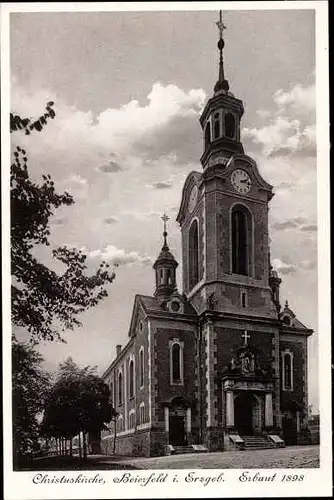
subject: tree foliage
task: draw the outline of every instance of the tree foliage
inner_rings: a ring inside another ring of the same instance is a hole
[[[56,209],[63,205],[71,205],[75,202],[69,193],[58,194],[50,175],[44,175],[40,184],[36,183],[29,177],[27,153],[24,149],[17,147],[13,154],[14,158],[11,167],[10,187],[11,191],[11,270],[13,279],[12,286],[12,320],[14,324],[27,330],[33,340],[62,340],[60,332],[71,329],[81,324],[78,317],[82,312],[98,304],[107,294],[105,284],[113,282],[115,274],[109,270],[109,265],[104,261],[93,275],[87,275],[87,257],[81,251],[64,246],[52,250],[52,255],[66,271],[59,273],[46,266],[34,256],[33,249],[39,245],[49,246],[50,218]],[[46,106],[47,113],[34,121],[11,114],[11,133],[23,128],[26,132],[34,130],[41,131],[48,117],[54,118],[53,101]]]
[[[60,367],[57,379],[51,388],[45,402],[45,409],[43,423],[42,427],[45,434],[55,437],[72,438],[80,432],[87,433],[95,433],[106,427],[105,424],[111,420],[113,411],[110,401],[110,395],[109,388],[95,372],[95,368],[88,366],[84,368],[80,368],[73,362],[72,358],[68,358]]]
[[[54,119],[55,115],[55,112],[53,108],[55,102],[51,101],[46,104],[45,113],[35,120],[28,118],[22,118],[18,115],[10,112],[10,133],[20,130],[24,130],[26,135],[29,135],[32,131],[36,130],[36,131],[40,132],[47,122],[49,118]]]
[[[13,337],[12,348],[12,389],[13,411],[13,438],[14,460],[16,463],[36,446],[40,429],[40,425],[37,418],[42,411],[44,406],[44,399],[50,387],[50,377],[48,373],[41,368],[42,357],[31,344],[19,342]]]

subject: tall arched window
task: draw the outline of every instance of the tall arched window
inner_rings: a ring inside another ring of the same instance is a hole
[[[238,206],[233,209],[232,214],[231,226],[232,234],[232,272],[241,275],[249,275],[250,271],[251,257],[252,231],[251,216],[245,207]]]
[[[235,136],[236,123],[234,115],[230,113],[227,113],[225,117],[225,133],[226,137],[233,139]]]
[[[142,348],[139,353],[139,358],[140,382],[140,387],[143,387],[144,383],[144,352]]]
[[[198,224],[196,218],[192,223],[189,232],[189,289],[191,289],[198,283],[199,279],[199,254],[198,245],[199,241],[198,234]]]
[[[172,378],[174,382],[180,381],[181,379],[180,355],[180,345],[176,343],[174,343],[172,349]]]
[[[134,397],[134,364],[133,360],[130,360],[129,365],[129,397],[130,399]]]
[[[178,339],[174,339],[169,341],[170,359],[170,381],[172,385],[183,385],[183,353],[184,343]]]
[[[210,122],[207,122],[205,129],[204,137],[205,139],[205,147],[206,147],[210,144],[211,140]]]
[[[220,136],[221,135],[220,130],[220,115],[219,113],[215,113],[214,115],[213,126],[213,139],[218,139]]]
[[[288,390],[288,391],[293,389],[293,354],[290,352],[284,351],[282,354],[282,386],[283,390]]]
[[[110,387],[109,385],[110,395],[110,402],[113,407],[114,407],[114,398],[113,383],[114,382],[110,381]]]
[[[119,372],[118,379],[118,404],[120,407],[123,403],[123,377],[122,372]]]

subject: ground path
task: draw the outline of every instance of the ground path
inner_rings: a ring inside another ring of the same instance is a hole
[[[287,448],[241,451],[230,451],[210,453],[198,453],[146,458],[127,458],[121,459],[122,467],[128,465],[140,469],[194,469],[198,468],[202,469],[259,468],[312,468],[319,467],[319,446],[293,446]]]
[[[82,460],[78,457],[60,456],[50,456],[34,459],[31,463],[19,468],[18,470],[118,470],[151,469],[233,469],[288,468],[312,468],[319,467],[319,446],[293,446],[287,448],[244,451],[230,451],[210,453],[194,453],[150,458],[98,455],[89,455],[87,460]]]

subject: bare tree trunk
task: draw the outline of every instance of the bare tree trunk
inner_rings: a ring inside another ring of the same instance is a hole
[[[71,458],[73,455],[72,441],[72,437],[71,436],[69,441],[70,453]]]
[[[78,448],[79,458],[82,458],[81,443],[81,431],[79,431],[78,438]]]
[[[117,433],[116,420],[114,420],[114,431],[113,448],[113,454],[117,453],[116,452],[116,443]]]
[[[85,461],[87,457],[87,449],[86,434],[84,430],[83,432],[83,457]]]

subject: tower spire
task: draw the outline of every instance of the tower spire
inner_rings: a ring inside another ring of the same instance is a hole
[[[219,51],[219,76],[214,88],[214,93],[224,90],[226,93],[229,89],[229,84],[224,75],[223,53],[223,49],[225,44],[223,37],[223,32],[226,28],[226,27],[222,20],[222,12],[220,9],[219,14],[219,19],[216,23],[219,31],[219,39],[217,44]]]

